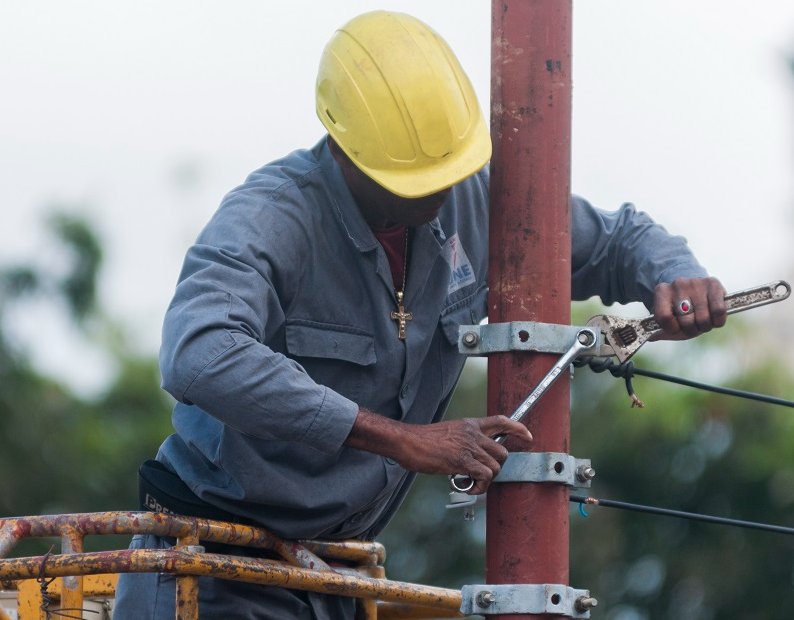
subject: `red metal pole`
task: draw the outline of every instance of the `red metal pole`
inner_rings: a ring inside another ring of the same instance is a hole
[[[490,223],[489,320],[494,323],[520,320],[570,324],[570,204],[571,64],[572,0],[492,0],[492,135],[494,150],[491,166]],[[491,485],[488,494],[486,545],[488,584],[569,584],[569,526],[568,489],[557,484],[503,483]],[[488,371],[488,415],[510,414],[551,367],[559,356],[535,353],[505,353],[490,356]],[[569,377],[561,377],[533,408],[528,425],[534,437],[533,452],[570,452]],[[531,614],[497,616],[506,620],[552,617]]]

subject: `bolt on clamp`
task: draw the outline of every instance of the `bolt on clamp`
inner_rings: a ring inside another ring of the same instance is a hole
[[[498,475],[493,479],[492,483],[511,482],[550,482],[578,488],[589,488],[596,474],[589,459],[578,459],[569,454],[554,452],[516,452],[508,454]]]
[[[546,614],[576,618],[589,618],[591,609],[597,606],[598,602],[587,590],[578,590],[565,585],[555,584],[488,584],[486,585],[467,585],[462,588],[462,603],[460,611],[465,614],[486,614],[490,615],[507,614]]]

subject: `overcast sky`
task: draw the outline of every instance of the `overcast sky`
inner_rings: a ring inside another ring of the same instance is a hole
[[[489,105],[490,3],[477,0],[377,2],[240,1],[31,1],[4,1],[0,7],[0,263],[48,253],[40,227],[42,210],[55,203],[92,215],[109,247],[101,295],[112,313],[129,323],[143,351],[156,351],[162,315],[170,297],[184,251],[227,192],[258,166],[293,149],[312,146],[324,132],[313,110],[314,77],[320,52],[334,28],[360,12],[377,8],[395,8],[425,20],[448,40],[471,77],[485,109]],[[686,236],[705,266],[733,290],[789,276],[794,263],[788,241],[794,231],[794,79],[786,61],[794,54],[794,3],[789,0],[721,1],[576,0],[574,4],[574,86],[573,189],[599,206],[610,209],[630,200],[673,231]],[[103,379],[100,372],[76,369],[75,356],[94,369],[91,353],[78,349],[54,314],[41,309],[14,320],[35,348],[38,361],[87,388]]]

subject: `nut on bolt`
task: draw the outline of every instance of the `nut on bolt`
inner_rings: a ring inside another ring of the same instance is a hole
[[[479,607],[484,608],[488,607],[496,601],[496,597],[494,593],[490,591],[482,591],[477,594],[476,598],[476,602]]]
[[[591,466],[583,465],[579,467],[578,466],[576,474],[578,479],[582,482],[586,482],[591,481],[595,478],[596,474],[595,469]]]
[[[465,346],[471,348],[475,347],[479,342],[480,339],[478,334],[473,331],[468,331],[463,334],[462,341]]]
[[[575,600],[574,606],[577,612],[584,613],[594,608],[598,605],[598,601],[594,597],[586,596],[581,596]]]
[[[595,340],[593,332],[587,329],[583,329],[577,334],[577,338],[578,342],[584,346],[588,347],[592,345]]]

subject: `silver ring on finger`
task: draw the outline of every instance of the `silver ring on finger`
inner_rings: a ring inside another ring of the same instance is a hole
[[[674,309],[674,313],[678,316],[685,316],[694,313],[694,306],[689,298],[684,298],[675,303]]]

